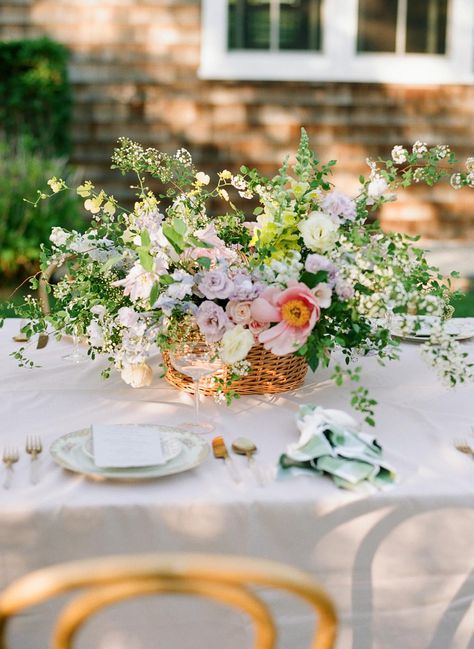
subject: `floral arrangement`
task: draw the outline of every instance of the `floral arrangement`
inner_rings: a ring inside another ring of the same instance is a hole
[[[336,382],[342,382],[345,372],[357,381],[359,372],[348,365],[354,355],[377,354],[381,361],[398,356],[387,325],[389,314],[427,314],[444,318],[450,315],[449,288],[409,237],[396,233],[385,233],[368,215],[384,202],[395,200],[395,190],[421,181],[431,185],[448,176],[454,188],[474,185],[474,158],[467,159],[465,171],[451,171],[457,160],[446,145],[430,147],[417,141],[410,150],[395,145],[390,160],[368,160],[369,175],[360,177],[359,193],[354,199],[334,189],[331,178],[335,160],[322,165],[312,152],[304,129],[293,166],[286,159],[275,178],[265,178],[256,170],[241,166],[239,173],[223,170],[212,185],[209,175],[195,169],[189,152],[181,148],[173,156],[122,138],[112,157],[113,167],[135,178],[136,201],[132,210],[119,206],[117,200],[87,181],[76,189],[93,221],[85,235],[55,227],[50,235],[51,249],[42,250],[42,271],[51,263],[65,263],[69,270],[56,284],[46,286],[55,299],[51,312],[45,315],[31,296],[18,314],[31,320],[23,329],[27,335],[48,331],[63,334],[79,333],[87,339],[89,356],[103,355],[109,362],[105,375],[115,366],[130,385],[141,385],[152,380],[147,358],[158,349],[169,350],[194,331],[215,349],[215,354],[233,371],[221,391],[232,398],[232,380],[253,370],[245,359],[252,346],[259,343],[275,355],[297,354],[305,357],[311,369],[328,365],[334,349],[341,349],[349,370],[335,366]],[[471,367],[458,343],[438,331],[423,351],[450,385],[472,378]],[[353,402],[371,424],[373,401],[360,386],[353,393]],[[50,192],[39,191],[35,204],[68,188],[62,178],[49,180]],[[235,205],[235,194],[256,204],[253,221]],[[151,176],[165,187],[162,194],[153,193],[147,185]],[[211,215],[208,204],[218,202],[222,211]],[[23,349],[15,354],[24,363]],[[33,288],[38,287],[38,276],[32,279]]]

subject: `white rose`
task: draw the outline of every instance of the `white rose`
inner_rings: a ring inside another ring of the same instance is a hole
[[[151,384],[153,375],[152,369],[145,363],[138,363],[136,364],[128,365],[122,369],[121,374],[123,381],[134,388],[148,386]]]
[[[56,246],[60,246],[64,245],[67,241],[69,237],[69,233],[59,227],[53,227],[51,234],[49,238],[52,243]]]
[[[247,355],[254,343],[254,337],[252,333],[241,325],[237,325],[233,328],[226,331],[222,339],[222,344],[220,356],[223,362],[230,365],[244,359]]]
[[[324,252],[329,250],[333,247],[337,237],[337,232],[338,226],[331,218],[322,212],[314,211],[309,214],[308,218],[299,225],[299,229],[303,237],[304,243],[310,250]]]

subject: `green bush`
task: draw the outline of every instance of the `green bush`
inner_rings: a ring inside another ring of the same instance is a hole
[[[33,149],[42,151],[44,155],[61,156],[69,153],[70,143],[71,89],[68,78],[67,65],[69,53],[65,47],[47,38],[42,39],[0,42],[0,130],[2,137],[14,142],[19,139],[27,140]]]
[[[80,199],[71,191],[60,192],[52,201],[40,201],[36,208],[23,199],[36,200],[38,187],[49,192],[46,181],[53,176],[64,178],[68,184],[76,184],[63,158],[45,158],[39,153],[34,153],[22,142],[12,145],[0,140],[0,273],[5,279],[17,277],[24,273],[36,270],[40,243],[47,243],[52,226],[80,229],[86,224],[80,214]]]

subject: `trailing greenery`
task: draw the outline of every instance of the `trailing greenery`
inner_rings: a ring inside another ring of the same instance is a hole
[[[29,145],[34,150],[41,150],[44,155],[68,155],[70,148],[71,89],[68,78],[67,65],[69,54],[65,47],[47,38],[0,42],[0,133],[11,142],[27,138]]]
[[[47,242],[53,226],[59,225],[70,228],[79,229],[86,226],[86,221],[80,216],[80,204],[75,193],[71,191],[62,192],[54,203],[43,200],[37,208],[25,201],[23,197],[34,195],[38,186],[45,186],[47,180],[53,176],[67,177],[74,183],[73,175],[62,158],[45,158],[39,153],[31,152],[28,144],[21,141],[15,145],[0,141],[0,278],[14,277],[37,270],[41,244]]]

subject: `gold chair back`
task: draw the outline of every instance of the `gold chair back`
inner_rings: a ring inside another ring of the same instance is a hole
[[[255,630],[253,649],[274,649],[276,640],[275,624],[270,611],[264,602],[251,590],[250,586],[263,586],[286,590],[308,602],[317,614],[318,619],[310,649],[333,649],[335,640],[337,623],[335,609],[329,597],[312,578],[299,570],[276,562],[232,556],[181,554],[161,554],[157,555],[126,555],[71,562],[35,571],[17,580],[4,590],[0,597],[0,649],[7,649],[5,636],[9,619],[24,609],[66,592],[86,588],[63,608],[54,624],[52,649],[71,649],[77,632],[90,617],[103,608],[135,596],[163,593],[194,594],[220,602],[245,612],[253,621]]]

